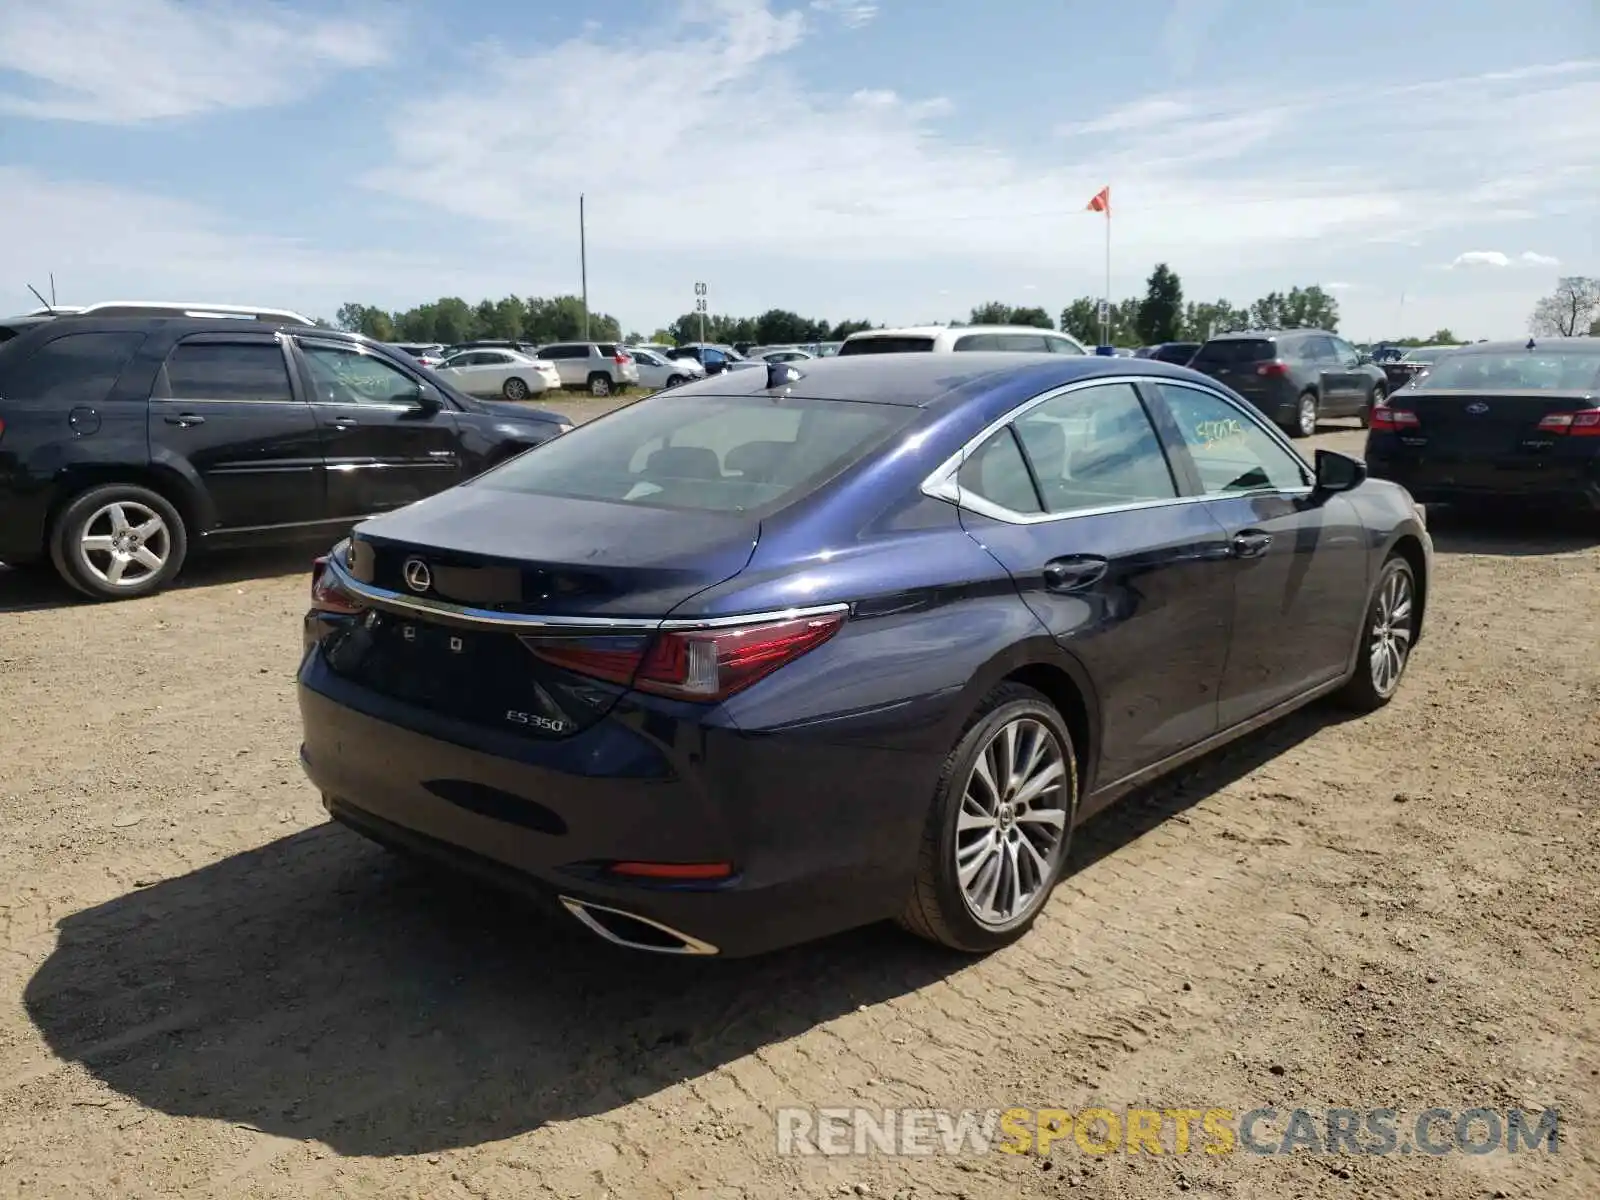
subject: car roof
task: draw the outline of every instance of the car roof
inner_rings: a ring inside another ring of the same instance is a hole
[[[1600,354],[1600,338],[1589,336],[1553,337],[1543,339],[1537,338],[1521,341],[1506,340],[1464,344],[1447,348],[1453,351],[1481,351],[1506,354],[1518,352],[1549,352],[1587,354]]]
[[[1340,336],[1325,330],[1312,328],[1295,328],[1280,330],[1253,330],[1237,331],[1219,334],[1204,340],[1214,342],[1241,340],[1270,340],[1287,337],[1310,335],[1317,335],[1335,337]]]
[[[1042,390],[1083,379],[1140,375],[1201,383],[1201,377],[1185,368],[1152,360],[1140,360],[1132,367],[1129,360],[1090,355],[1070,356],[1048,353],[980,352],[951,355],[941,354],[870,355],[816,358],[791,367],[800,377],[787,385],[787,393],[797,398],[891,404],[928,409],[946,408],[980,391],[1027,379]],[[765,372],[757,369],[723,373],[673,390],[680,396],[741,396],[770,395]]]
[[[878,337],[894,337],[915,336],[936,337],[948,333],[961,336],[976,333],[1017,333],[1050,334],[1076,341],[1069,335],[1056,330],[1030,326],[1006,325],[967,325],[959,326],[937,325],[922,325],[868,330],[852,333],[845,341]]]

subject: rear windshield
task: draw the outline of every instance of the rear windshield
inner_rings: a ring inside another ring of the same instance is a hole
[[[935,340],[930,337],[902,336],[884,336],[848,340],[838,350],[838,356],[865,354],[877,354],[923,352],[932,352]]]
[[[1600,346],[1589,350],[1563,349],[1524,351],[1456,351],[1444,356],[1412,386],[1427,389],[1495,390],[1549,390],[1582,391],[1600,387]]]
[[[542,445],[470,485],[524,493],[604,500],[672,510],[763,514],[798,500],[873,451],[915,418],[919,410],[906,406],[789,398],[658,396],[639,402]]]
[[[1194,364],[1229,365],[1273,360],[1277,356],[1276,345],[1269,339],[1222,339],[1208,342],[1201,346],[1194,359]]]

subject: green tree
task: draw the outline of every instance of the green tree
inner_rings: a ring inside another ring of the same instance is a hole
[[[1339,316],[1337,301],[1319,285],[1312,285],[1305,288],[1293,287],[1284,299],[1282,309],[1283,328],[1309,328],[1337,332]]]
[[[972,308],[968,324],[975,325],[1021,325],[1051,329],[1055,327],[1048,314],[1042,307],[1016,307],[995,301]]]
[[[1054,324],[1047,311],[1042,307],[1020,307],[1012,310],[1009,324],[1046,329],[1055,329]]]
[[[1186,304],[1182,326],[1183,340],[1204,341],[1215,335],[1244,330],[1250,327],[1250,313],[1246,310],[1237,308],[1224,298],[1214,302],[1190,302]]]
[[[1143,344],[1150,345],[1179,340],[1183,322],[1183,298],[1180,278],[1164,263],[1159,263],[1147,280],[1146,295],[1139,305],[1136,320],[1136,331]]]
[[[847,319],[840,322],[833,326],[823,338],[818,340],[842,341],[854,333],[868,330],[874,327],[871,321]]]
[[[339,308],[335,318],[339,328],[349,332],[356,332],[380,341],[388,342],[395,340],[396,332],[393,320],[390,314],[381,309],[356,303],[346,303]]]
[[[1565,277],[1560,279],[1554,293],[1538,301],[1530,317],[1529,332],[1542,336],[1576,336],[1587,330],[1592,332],[1600,317],[1600,278],[1582,277]]]
[[[1087,346],[1097,345],[1100,337],[1099,301],[1092,297],[1080,297],[1064,308],[1060,316],[1059,329]]]

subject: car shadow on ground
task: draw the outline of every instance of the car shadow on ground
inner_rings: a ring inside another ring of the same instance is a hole
[[[328,548],[320,542],[297,546],[211,552],[186,564],[167,591],[233,584],[247,580],[304,574],[309,584],[312,560]],[[41,611],[94,602],[65,583],[48,564],[36,564],[21,568],[13,568],[0,564],[0,613]]]
[[[1437,553],[1527,557],[1578,552],[1600,544],[1600,513],[1495,509],[1467,509],[1430,505],[1427,509],[1428,526]]]
[[[324,824],[69,916],[59,924],[57,946],[26,987],[25,1007],[55,1054],[141,1104],[170,1115],[224,1120],[280,1136],[321,1140],[347,1156],[422,1153],[495,1142],[562,1119],[605,1113],[797,1035],[842,1014],[912,992],[974,963],[882,924],[753,960],[664,959],[618,950],[531,906],[396,860],[338,827]],[[1156,825],[1314,733],[1337,714],[1319,705],[1202,760],[1181,776],[1131,798],[1084,826],[1072,852],[1077,870],[1116,851]],[[826,1096],[795,1096],[796,1103],[827,1102]]]

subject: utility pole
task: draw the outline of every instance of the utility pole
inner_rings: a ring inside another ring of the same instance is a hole
[[[590,339],[590,320],[587,290],[586,245],[585,197],[580,193],[580,261],[583,316],[583,337],[585,341]]]

